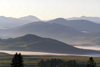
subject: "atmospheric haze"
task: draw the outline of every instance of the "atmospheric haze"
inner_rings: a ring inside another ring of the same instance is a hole
[[[86,16],[90,16],[94,17],[95,16],[100,17],[100,7],[99,9],[100,4],[100,0],[76,0],[78,1],[74,0],[0,0],[0,16],[12,17],[16,17],[17,18],[29,15],[33,15],[38,17],[43,20],[53,19],[56,18],[61,17],[65,18],[74,17],[79,17],[84,15]]]

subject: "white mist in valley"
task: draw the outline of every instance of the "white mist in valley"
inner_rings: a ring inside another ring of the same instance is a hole
[[[98,45],[94,45],[96,46],[74,46],[74,47],[82,49],[86,49],[95,50],[99,50],[100,52],[100,46]]]
[[[6,50],[0,50],[0,52],[2,52],[7,53],[12,55],[16,53],[21,53],[23,55],[68,55],[70,54],[66,54],[54,53],[43,52],[39,52],[29,51],[18,51]]]
[[[12,55],[16,53],[21,53],[23,55],[70,55],[83,56],[100,56],[100,54],[93,54],[83,55],[71,54],[66,54],[54,53],[43,52],[39,52],[29,51],[18,51],[6,50],[0,50],[0,52],[2,52],[7,53]],[[73,46],[77,48],[84,49],[95,50],[99,50],[100,52],[100,46],[96,45],[97,46]]]

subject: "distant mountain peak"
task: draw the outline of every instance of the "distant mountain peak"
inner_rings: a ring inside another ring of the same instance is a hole
[[[32,15],[27,15],[29,16],[23,16],[26,17],[32,17],[30,18],[34,17],[36,18],[36,17]],[[22,18],[24,17],[19,17]]]
[[[91,21],[97,23],[99,23],[100,25],[100,18],[98,17],[85,16],[80,16],[82,17],[77,17],[67,18],[67,20],[80,20],[81,19]]]
[[[1,17],[6,17],[4,16],[0,16]]]
[[[67,19],[61,18],[57,18],[54,20],[65,20]]]
[[[28,16],[23,17],[19,18],[15,18],[11,17],[0,16],[0,28],[12,28],[23,25],[28,23],[33,22],[42,21],[40,19],[34,16],[30,15]]]
[[[32,34],[27,34],[23,36],[21,36],[25,38],[26,36],[26,38],[29,37],[33,38],[36,37],[34,38],[38,37],[40,37]]]
[[[81,18],[85,18],[87,16],[81,16]]]
[[[29,16],[25,16],[28,17],[36,17],[32,15],[27,15]]]
[[[53,23],[56,22],[66,22],[67,20],[63,18],[57,18],[55,19],[47,21],[50,22],[52,21]]]
[[[32,34],[31,34],[27,34],[24,36],[36,36]]]
[[[32,22],[41,21],[40,19],[35,16],[31,15],[27,16],[19,18],[21,20],[27,20]]]
[[[10,17],[0,16],[0,19],[6,19]]]

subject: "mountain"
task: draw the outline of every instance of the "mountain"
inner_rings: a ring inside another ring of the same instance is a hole
[[[80,31],[78,31],[70,27],[66,26],[62,24],[59,24],[54,22],[48,21],[50,22],[44,22],[40,21],[38,22],[34,22],[23,25],[18,27],[7,30],[6,29],[3,34],[1,31],[2,34],[0,35],[5,35],[9,37],[16,37],[21,36],[27,34],[33,34],[43,37],[55,39],[63,42],[66,43],[73,45],[78,45],[76,44],[81,45],[79,44],[84,45],[85,44],[90,45],[99,45],[98,42],[99,44],[99,40],[95,41],[97,39],[95,38],[100,38],[100,37],[99,33],[84,33]],[[91,43],[92,39],[94,39],[95,43],[95,44],[92,42]],[[57,19],[60,23],[61,21],[60,22],[61,19]],[[67,21],[62,19],[64,23],[65,22]]]
[[[35,22],[23,25],[24,26],[21,26],[8,30],[9,31],[4,34],[10,37],[14,37],[21,36],[27,34],[33,34],[43,37],[56,39],[63,42],[67,43],[70,42],[70,38],[71,40],[72,38],[71,42],[73,39],[74,41],[79,39],[76,39],[76,37],[84,37],[85,35],[86,34],[79,31],[73,29],[64,25],[59,24],[55,23],[48,23],[40,21],[39,22]]]
[[[34,16],[30,15],[28,16],[27,16],[19,18],[21,20],[26,20],[27,22],[27,20],[31,22],[42,21],[40,19]]]
[[[1,47],[0,47],[0,51],[1,49],[4,50],[20,50],[18,51],[22,50],[25,51],[29,51],[44,52],[59,53],[70,54],[91,54],[95,53],[96,54],[100,54],[100,51],[88,50],[79,49],[69,45],[56,40],[48,38],[43,38],[35,35],[29,34],[26,35],[21,37],[14,38],[4,39],[0,39],[0,46],[3,46]]]
[[[20,26],[31,22],[40,21],[39,19],[34,16],[29,16],[21,18],[16,18],[8,17],[0,16],[0,28],[10,28]],[[25,19],[26,19],[26,20],[25,21]]]
[[[67,20],[63,18],[59,18],[52,20],[46,22],[50,23],[54,23],[61,24],[67,26],[68,26],[74,29],[82,32],[85,33],[85,36],[78,36],[73,39],[74,38],[68,39],[66,39],[70,41],[69,43],[68,41],[66,42],[73,45],[77,44],[75,45],[100,45],[100,39],[99,41],[100,37],[100,24],[97,24],[93,22],[85,20]]]
[[[77,17],[67,18],[67,20],[86,20],[91,21],[97,23],[99,23],[100,25],[100,18],[98,17],[92,17],[80,16],[82,17]]]
[[[93,22],[86,20],[67,20],[62,18],[59,18],[52,20],[46,22],[50,23],[56,23],[68,26],[76,30],[80,31],[93,32],[100,32],[100,24],[97,24]]]
[[[22,36],[26,34],[33,34],[43,37],[55,39],[63,42],[66,43],[73,45],[100,45],[100,43],[98,39],[100,38],[100,31],[99,31],[100,29],[97,27],[100,27],[100,26],[98,26],[99,24],[94,23],[90,21],[84,20],[69,20],[71,21],[61,18],[59,18],[45,22],[41,21],[29,23],[24,25],[20,26],[10,29],[0,30],[4,32],[0,32],[1,37],[2,36],[15,37]],[[81,30],[84,29],[86,30]]]

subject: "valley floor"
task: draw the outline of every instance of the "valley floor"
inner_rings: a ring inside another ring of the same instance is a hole
[[[45,60],[55,58],[53,59],[57,58],[55,59],[60,59],[65,61],[74,60],[79,64],[83,64],[84,66],[82,67],[86,67],[86,63],[89,58],[90,57],[82,56],[69,56],[63,55],[65,56],[58,55],[60,56],[56,55],[22,55],[23,57],[24,62],[25,66],[26,67],[38,67],[37,64],[41,59]],[[10,67],[10,63],[12,62],[13,55],[0,55],[0,67]],[[94,61],[97,63],[97,67],[100,67],[100,57],[93,57]]]

